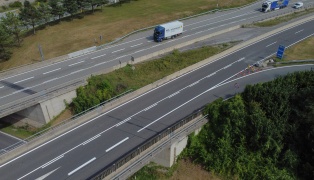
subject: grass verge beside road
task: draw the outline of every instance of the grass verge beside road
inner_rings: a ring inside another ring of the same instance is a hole
[[[314,12],[314,8],[310,8],[303,11],[295,12],[291,14],[282,16],[280,17],[269,20],[264,21],[251,24],[253,25],[251,26],[262,27],[268,27],[277,25],[283,22],[286,22],[299,17],[309,14]]]
[[[63,55],[86,48],[93,46],[97,46],[114,40],[135,30],[189,16],[217,8],[217,0],[178,0],[142,0],[140,1],[131,1],[131,3],[126,3],[119,7],[105,7],[102,11],[98,11],[91,15],[87,15],[82,19],[75,19],[71,21],[61,21],[61,23],[49,26],[41,30],[37,31],[36,35],[32,35],[24,38],[23,42],[21,47],[14,48],[12,58],[8,61],[0,63],[0,70],[3,70],[18,66],[25,64],[35,63],[41,60],[40,54],[38,50],[38,44],[40,44],[43,50],[44,56],[46,60],[55,57]],[[241,6],[255,1],[257,0],[239,0],[235,1],[225,0],[219,0],[219,8],[227,8]],[[99,41],[99,37],[101,34],[103,38],[102,42]],[[93,42],[96,38],[97,43]]]

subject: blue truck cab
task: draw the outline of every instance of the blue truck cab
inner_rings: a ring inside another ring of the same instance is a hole
[[[157,26],[156,28],[155,26],[154,35],[154,39],[156,42],[160,42],[164,39],[165,35],[165,28],[161,26]]]

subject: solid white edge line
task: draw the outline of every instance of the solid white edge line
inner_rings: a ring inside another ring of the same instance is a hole
[[[124,142],[130,138],[128,137],[126,137],[126,138],[117,143],[111,147],[106,150],[106,152],[109,152],[111,150]]]
[[[308,22],[312,20],[304,22],[280,31],[276,33],[263,38],[262,39],[255,42],[249,44],[241,48],[231,52],[225,55],[203,65],[179,76],[163,84],[144,93],[118,106],[111,109],[104,113],[99,115],[84,123],[50,140],[25,153],[17,157],[12,159],[4,164],[0,165],[0,168],[30,153],[57,139],[58,139],[71,132],[93,121],[98,118],[111,112],[141,97],[147,94],[164,86],[178,79],[195,71],[219,60],[225,57],[235,53],[245,48],[255,44],[261,41],[271,37],[300,25]],[[288,46],[288,47],[293,45],[298,42],[302,41],[304,39],[313,35],[314,35],[314,33],[310,35]],[[106,132],[117,125],[113,125],[113,126],[102,132]],[[272,53],[270,56],[273,55]]]
[[[80,169],[87,165],[96,159],[96,157],[95,157],[91,159],[80,166],[72,171],[68,173],[68,176],[72,175],[74,173]]]

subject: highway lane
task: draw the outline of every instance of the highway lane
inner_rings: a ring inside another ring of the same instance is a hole
[[[80,78],[105,69],[126,61],[130,60],[131,56],[138,57],[149,54],[180,43],[215,32],[240,24],[248,23],[274,16],[274,14],[282,13],[286,11],[292,11],[291,6],[281,10],[268,13],[262,13],[256,10],[262,6],[260,2],[259,2],[241,9],[217,13],[198,17],[184,21],[185,25],[183,35],[175,39],[165,41],[161,43],[152,42],[152,30],[136,34],[126,39],[122,42],[99,51],[53,64],[51,65],[8,77],[4,77],[0,79],[0,106],[10,103],[15,102],[19,99],[39,92],[44,93],[48,89],[74,79]],[[314,2],[309,2],[308,4],[314,3]]]
[[[46,143],[11,161],[0,166],[0,172],[4,179],[34,179],[49,174],[48,179],[84,179],[104,166],[110,166],[116,159],[147,140],[169,126],[192,112],[196,109],[213,100],[212,98],[211,91],[224,82],[232,79],[233,76],[245,68],[250,64],[270,55],[277,50],[277,46],[273,45],[267,46],[276,40],[278,44],[283,44],[288,46],[314,33],[314,23],[311,21],[271,36],[249,46],[239,50],[173,80],[101,115]],[[232,86],[229,91],[235,91]],[[302,29],[302,33],[295,33]],[[214,95],[219,96],[216,92]]]

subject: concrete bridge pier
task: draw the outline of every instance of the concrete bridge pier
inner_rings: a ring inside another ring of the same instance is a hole
[[[156,163],[165,167],[171,167],[176,162],[177,158],[184,149],[186,147],[188,140],[188,136],[184,136],[177,139],[177,140],[172,143],[170,147],[167,147],[164,149],[158,154],[155,157],[152,161]],[[200,132],[201,128],[199,128],[195,130],[194,133],[196,135]]]
[[[42,101],[35,105],[15,113],[19,116],[25,117],[20,121],[25,124],[27,124],[26,123],[32,126],[36,127],[40,127],[45,124],[49,122],[55,117],[61,113],[66,107],[66,106],[65,102],[70,103],[72,102],[72,99],[76,97],[76,90],[74,90],[60,95],[48,100]]]

